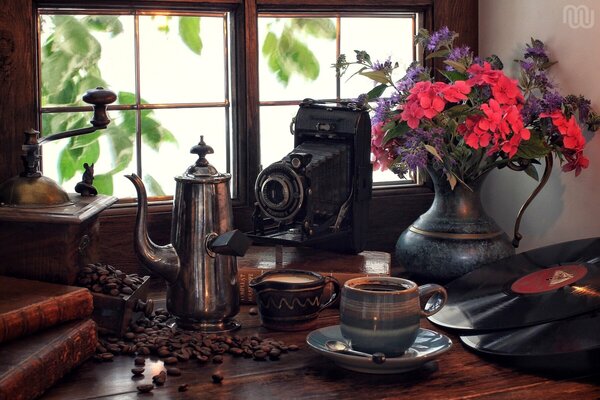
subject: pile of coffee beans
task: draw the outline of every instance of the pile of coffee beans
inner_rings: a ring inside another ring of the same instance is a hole
[[[144,282],[143,278],[136,274],[126,274],[112,266],[107,264],[96,263],[94,264],[89,264],[80,268],[77,279],[77,285],[88,288],[93,292],[98,293],[102,293],[113,296],[127,296],[133,294],[136,289]]]
[[[172,316],[164,309],[159,308],[150,315],[143,317],[131,324],[130,328],[121,338],[113,336],[101,336],[98,341],[94,358],[98,362],[112,361],[114,356],[121,354],[135,356],[134,363],[135,367],[132,371],[133,377],[141,376],[146,357],[153,355],[159,357],[163,362],[165,369],[151,379],[156,386],[163,386],[168,376],[178,376],[183,373],[177,366],[182,362],[194,361],[198,364],[219,364],[224,362],[226,357],[233,357],[251,359],[255,361],[278,361],[283,354],[299,350],[299,346],[270,338],[260,338],[256,336],[243,336],[225,333],[205,333],[181,329],[168,323],[172,321]],[[213,383],[221,383],[223,376],[212,376]],[[146,385],[141,385],[137,390],[144,391],[152,390]]]

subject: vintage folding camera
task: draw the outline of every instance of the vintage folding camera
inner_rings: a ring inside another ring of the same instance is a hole
[[[264,168],[258,176],[255,185],[256,207],[253,217],[254,229],[252,237],[255,242],[296,246],[309,246],[350,253],[358,253],[365,248],[369,204],[372,191],[372,166],[370,162],[370,119],[367,111],[355,103],[325,103],[306,98],[300,105],[297,114],[290,125],[294,140],[294,149],[281,160]]]

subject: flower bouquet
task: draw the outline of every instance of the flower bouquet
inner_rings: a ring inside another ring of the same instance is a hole
[[[541,41],[533,39],[526,47],[523,59],[519,60],[520,75],[518,80],[508,77],[502,70],[502,62],[495,55],[484,60],[474,55],[467,46],[455,47],[453,43],[457,35],[445,27],[431,34],[422,29],[416,37],[416,42],[424,47],[428,53],[425,59],[441,59],[444,67],[433,77],[431,69],[414,62],[399,81],[394,80],[393,75],[398,66],[390,61],[373,62],[366,51],[356,51],[356,61],[349,62],[343,54],[336,65],[341,76],[351,64],[361,66],[356,73],[374,80],[378,84],[368,93],[358,97],[365,104],[376,102],[372,119],[372,136],[371,147],[375,169],[390,169],[400,174],[429,166],[444,174],[452,187],[461,182],[467,185],[493,168],[508,166],[518,167],[536,179],[538,175],[533,164],[548,155],[555,155],[563,165],[563,171],[574,171],[577,176],[590,162],[583,154],[585,142],[579,123],[584,124],[593,132],[600,126],[600,117],[590,110],[590,101],[581,96],[560,95],[546,72],[555,62],[549,59],[545,45]],[[381,97],[391,89],[392,93],[387,97]]]
[[[590,109],[590,101],[581,96],[560,94],[548,75],[548,70],[553,64],[542,41],[533,39],[526,47],[523,58],[517,61],[520,72],[517,80],[504,74],[502,61],[496,56],[482,59],[474,55],[467,46],[453,46],[457,35],[445,27],[433,33],[421,29],[415,41],[426,50],[426,61],[434,59],[440,68],[434,72],[431,68],[417,63],[412,64],[401,79],[397,80],[392,76],[398,68],[398,63],[373,61],[366,51],[356,51],[356,61],[348,61],[343,54],[335,65],[341,76],[351,67],[359,67],[354,73],[375,81],[374,88],[357,99],[372,110],[371,150],[374,169],[390,169],[399,175],[425,168],[433,180],[436,198],[430,209],[401,234],[396,245],[396,259],[415,276],[434,281],[447,281],[489,262],[512,255],[521,237],[518,228],[522,213],[549,177],[554,157],[558,158],[564,171],[574,171],[576,176],[590,164],[583,153],[585,142],[580,123],[593,132],[600,126],[600,117]],[[524,172],[539,181],[536,166],[542,158],[546,161],[546,169],[540,183],[517,217],[513,242],[483,210],[478,189],[487,173],[496,168],[506,167]]]

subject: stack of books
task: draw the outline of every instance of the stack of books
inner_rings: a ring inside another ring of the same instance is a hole
[[[93,309],[93,300],[89,289],[29,280],[0,276],[0,361],[0,400],[16,400],[36,398],[73,368],[94,354],[97,341],[96,324],[90,319]]]

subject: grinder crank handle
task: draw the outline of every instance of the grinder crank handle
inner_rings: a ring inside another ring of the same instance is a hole
[[[238,230],[233,230],[217,236],[214,234],[207,242],[207,249],[211,252],[224,255],[229,255],[243,257],[251,243],[251,241],[245,234]]]

